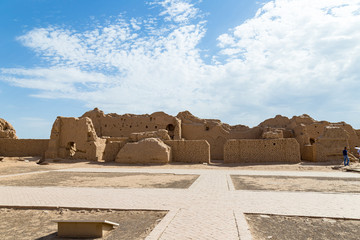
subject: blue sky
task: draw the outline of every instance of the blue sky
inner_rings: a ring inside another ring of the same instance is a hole
[[[305,113],[317,120],[344,121],[359,129],[360,125],[358,105],[360,68],[360,0],[276,0],[272,1],[234,0],[215,1],[167,0],[140,1],[116,0],[2,0],[0,4],[0,99],[3,104],[0,116],[13,124],[20,138],[49,138],[52,124],[57,116],[80,116],[85,112],[97,107],[107,112],[142,114],[163,111],[173,115],[185,109],[202,118],[217,118],[226,123],[256,126],[262,121],[278,114],[290,117]]]

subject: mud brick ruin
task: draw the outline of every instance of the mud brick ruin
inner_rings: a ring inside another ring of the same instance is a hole
[[[199,119],[187,111],[181,112],[175,117],[162,112],[140,115],[128,114],[120,115],[113,113],[107,114],[96,108],[78,118],[72,117],[57,117],[52,127],[50,139],[17,139],[15,129],[6,121],[0,118],[0,156],[42,156],[47,159],[61,158],[66,159],[85,159],[91,161],[100,161],[124,163],[128,164],[137,163],[148,163],[165,164],[171,162],[208,163],[212,160],[222,160],[226,163],[250,163],[281,162],[296,163],[302,160],[317,162],[342,159],[342,150],[346,145],[350,150],[350,158],[355,158],[355,146],[360,146],[360,130],[356,130],[350,125],[343,122],[337,123],[332,123],[325,121],[316,121],[307,115],[295,116],[290,119],[286,117],[278,115],[274,118],[269,119],[252,128],[242,125],[231,126],[215,119]]]

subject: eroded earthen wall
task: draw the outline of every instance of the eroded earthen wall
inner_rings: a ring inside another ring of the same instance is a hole
[[[306,145],[302,147],[304,148],[303,149],[301,153],[301,159],[305,161],[316,161],[316,158],[315,145]]]
[[[224,147],[224,163],[253,163],[276,162],[280,162],[293,163],[300,162],[300,148],[298,142],[294,139],[289,138],[287,139],[262,139],[256,140],[248,139],[250,140],[238,139],[236,140],[232,139],[227,141]]]
[[[290,119],[289,118],[278,115],[274,118],[266,120],[262,123],[258,125],[263,128],[268,127],[281,129],[285,132],[284,137],[292,137],[296,139],[300,145],[301,156],[303,160],[316,161],[341,160],[342,156],[342,150],[344,146],[348,146],[351,153],[356,154],[354,147],[360,145],[360,139],[357,130],[352,129],[352,126],[343,122],[337,123],[332,123],[325,121],[316,121],[309,116],[305,114],[300,116],[295,116]],[[331,130],[331,137],[329,134],[329,128],[335,128],[340,128],[340,131]]]
[[[128,141],[128,138],[109,138],[111,139],[106,139],[106,144],[103,155],[103,160],[107,162],[115,161],[117,155],[121,148],[125,146],[125,145]]]
[[[169,140],[164,143],[171,147],[172,155],[172,162],[176,162],[197,163],[209,163],[210,161],[210,147],[209,143],[205,140]]]
[[[91,119],[87,118],[74,118],[58,117],[54,123],[52,130],[48,148],[45,155],[46,158],[64,158],[85,159],[93,161],[97,161],[102,159],[105,146],[106,139],[102,139],[98,138],[95,132]]]
[[[344,128],[337,126],[328,126],[324,128],[323,136],[317,138],[314,145],[315,149],[315,157],[316,161],[321,161],[342,160],[342,152],[345,146],[349,149],[349,133]]]
[[[44,154],[48,147],[49,141],[48,139],[10,139],[0,138],[0,155],[2,156],[13,157],[36,156],[44,156]]]
[[[169,135],[172,139],[177,140],[181,139],[181,123],[177,118],[167,114],[163,112],[157,112],[149,115],[149,114],[140,115],[130,114],[119,115],[114,113],[108,114],[104,114],[102,110],[95,109],[86,113],[81,117],[88,117],[92,120],[96,132],[99,137],[107,136],[112,137],[129,137],[133,133],[155,131],[162,129],[168,130]]]
[[[12,125],[4,119],[0,118],[0,138],[6,138],[17,139],[16,132]]]

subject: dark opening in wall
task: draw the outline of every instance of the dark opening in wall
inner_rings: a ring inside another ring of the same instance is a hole
[[[273,143],[274,147],[276,144],[277,143]]]
[[[76,143],[74,142],[68,142],[67,147],[66,145],[66,149],[68,153],[69,158],[70,157],[73,157],[75,154],[77,150],[76,147]]]
[[[169,124],[166,126],[166,130],[170,131],[174,131],[175,130],[175,126],[173,124]]]
[[[210,128],[207,126],[205,128],[206,131],[209,131]]]
[[[315,139],[314,138],[310,138],[310,143],[312,146],[315,142]]]
[[[174,134],[175,126],[173,124],[169,124],[166,126],[166,130],[167,130],[169,135],[171,139],[174,139]]]
[[[146,128],[148,128],[147,124],[145,127]]]

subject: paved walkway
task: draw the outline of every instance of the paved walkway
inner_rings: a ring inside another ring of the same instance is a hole
[[[292,172],[225,170],[174,169],[131,169],[117,168],[77,169],[57,170],[58,171],[91,172],[136,172],[159,173],[192,174],[199,174],[200,176],[189,189],[156,189],[134,188],[130,189],[108,188],[39,187],[16,187],[2,186],[0,177],[0,206],[47,206],[92,208],[133,209],[168,210],[169,212],[150,234],[146,239],[163,239],[167,240],[192,239],[252,239],[243,213],[254,213],[343,218],[360,219],[360,194],[350,193],[289,192],[235,190],[230,178],[230,174],[243,175],[303,176],[317,177],[352,178],[359,180],[360,188],[360,174],[356,173],[332,172]]]

